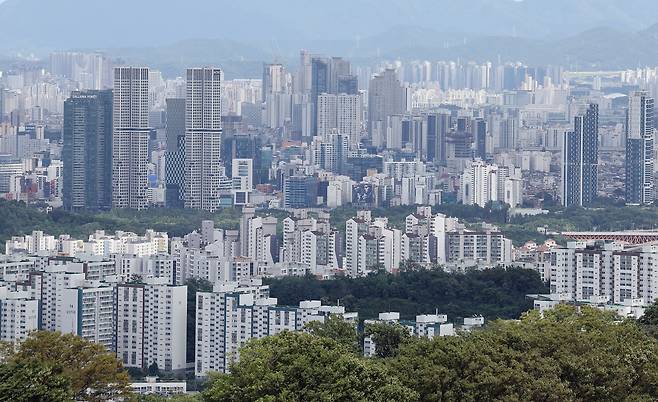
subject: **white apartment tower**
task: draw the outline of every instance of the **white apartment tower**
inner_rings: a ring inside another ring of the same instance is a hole
[[[0,342],[5,342],[12,343],[19,342],[27,338],[30,332],[39,330],[39,301],[31,297],[29,291],[11,291],[6,287],[0,287]]]
[[[339,133],[348,137],[349,139],[350,148],[356,148],[360,142],[361,137],[362,115],[362,104],[360,95],[338,94],[340,95],[336,95],[336,126]]]
[[[115,286],[110,284],[98,281],[86,281],[79,287],[64,289],[61,298],[57,300],[57,314],[58,320],[55,329],[64,333],[71,333],[91,342],[103,345],[110,351],[115,351],[115,319],[116,315],[115,306]]]
[[[221,119],[222,112],[221,105],[221,82],[224,74],[217,68],[192,68],[187,70],[186,124],[185,143],[185,207],[195,209],[214,211],[218,209],[220,204],[220,180],[222,176],[221,153],[222,128]]]
[[[337,133],[346,136],[349,140],[349,144],[350,148],[354,148],[358,145],[360,141],[362,121],[362,104],[360,95],[340,94],[321,94],[318,98],[317,114],[318,130],[318,136],[322,137],[326,141],[331,133]]]
[[[123,284],[118,286],[117,293],[117,355],[126,367],[146,368],[155,363],[163,371],[182,370],[186,369],[187,286],[171,286],[161,278],[148,279],[145,284]]]
[[[148,153],[149,129],[149,69],[140,67],[120,67],[114,69],[113,126],[112,161],[112,204],[114,208],[127,208],[140,210],[147,208],[148,170],[149,157]]]

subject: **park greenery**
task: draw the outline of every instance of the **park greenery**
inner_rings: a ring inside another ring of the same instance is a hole
[[[280,305],[297,305],[301,300],[317,299],[326,303],[343,305],[349,311],[356,311],[363,319],[376,318],[380,312],[395,311],[399,312],[403,318],[412,319],[417,315],[433,313],[437,310],[452,319],[472,316],[477,314],[482,315],[487,319],[506,318],[517,318],[533,305],[525,296],[532,293],[547,293],[548,289],[535,271],[516,268],[496,268],[485,270],[469,270],[463,273],[453,272],[445,272],[441,269],[427,270],[409,270],[395,275],[380,271],[365,277],[356,278],[340,277],[330,281],[319,280],[311,276],[301,277],[288,277],[268,280],[272,297],[276,297]]]

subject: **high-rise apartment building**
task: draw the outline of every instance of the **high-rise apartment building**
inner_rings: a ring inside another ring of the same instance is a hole
[[[116,351],[115,327],[116,323],[115,296],[115,286],[97,281],[86,281],[78,287],[63,289],[56,302],[57,320],[55,329],[64,333],[71,333],[91,342],[103,345],[110,351]]]
[[[147,208],[148,171],[149,153],[148,145],[150,131],[148,126],[149,112],[149,69],[141,67],[120,67],[114,69],[113,127],[112,156],[112,204],[114,208],[128,208],[140,210]]]
[[[591,205],[596,197],[598,188],[598,105],[590,104],[584,114],[576,116],[574,120],[574,131],[565,133],[563,151],[562,178],[562,204],[567,207],[572,205],[583,206]]]
[[[654,100],[644,91],[639,91],[632,94],[629,98],[629,103],[626,121],[626,186],[625,191],[627,204],[638,205],[644,205],[652,203],[655,198],[654,177],[654,153],[655,131],[653,123],[654,107]]]
[[[220,207],[220,182],[223,171],[221,160],[222,127],[221,120],[222,111],[221,106],[221,84],[223,73],[219,68],[192,68],[187,70],[186,124],[185,143],[185,207],[195,209],[214,211]]]
[[[149,279],[143,284],[120,284],[117,289],[117,325],[116,329],[117,339],[117,355],[126,367],[146,368],[155,363],[164,371],[181,370],[186,369],[186,340],[187,302],[187,286],[171,286],[162,278]]]
[[[262,90],[262,101],[265,102],[268,100],[268,95],[278,94],[284,92],[285,86],[285,68],[280,64],[264,64],[263,67]]]
[[[63,207],[68,210],[102,209],[111,209],[112,203],[112,90],[103,91],[89,91],[73,92],[68,100],[64,104],[64,116],[62,157],[64,165]]]
[[[202,377],[211,372],[226,372],[232,362],[238,361],[240,349],[250,340],[275,335],[284,331],[302,331],[309,322],[314,321],[322,322],[331,315],[335,315],[349,322],[355,323],[358,313],[346,313],[344,306],[323,306],[320,301],[303,301],[297,306],[278,306],[276,298],[269,297],[269,287],[256,279],[249,281],[219,283],[215,284],[213,292],[197,292],[196,317],[196,347],[195,374]]]
[[[460,196],[464,204],[469,205],[476,205],[484,207],[490,202],[500,202],[508,204],[513,208],[521,204],[523,200],[522,191],[522,178],[520,169],[508,166],[499,166],[495,164],[489,164],[480,160],[474,160],[471,165],[466,167],[460,178],[461,185]]]

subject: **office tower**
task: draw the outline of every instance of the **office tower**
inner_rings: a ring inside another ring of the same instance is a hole
[[[358,81],[358,77],[355,75],[346,75],[342,76],[337,76],[337,83],[336,94],[346,94],[355,95],[359,93]]]
[[[475,158],[479,158],[483,160],[487,159],[486,145],[487,127],[487,122],[483,119],[476,119],[473,123],[472,130],[473,128],[473,137],[475,141]]]
[[[231,172],[233,199],[234,205],[244,205],[250,203],[250,195],[253,190],[254,162],[253,159],[246,159],[236,158],[232,160],[232,172]]]
[[[165,278],[152,278],[141,284],[118,284],[116,295],[117,317],[116,331],[117,339],[117,357],[122,360],[124,366],[145,369],[155,362],[161,370],[167,371],[178,370],[184,370],[186,366],[186,333],[187,311],[187,286],[173,286],[166,284]]]
[[[384,136],[387,118],[392,115],[404,113],[406,109],[406,92],[397,76],[396,70],[388,69],[383,72],[373,77],[370,83],[369,91],[368,112],[368,131],[371,136],[375,135],[374,131],[379,131],[380,136]]]
[[[501,121],[500,125],[498,143],[498,148],[507,149],[515,149],[517,144],[517,140],[519,137],[519,126],[520,126],[518,117],[514,116],[510,116]]]
[[[184,206],[185,174],[185,98],[171,98],[166,100],[166,136],[167,146],[165,162],[166,190],[166,206],[170,208],[181,208]]]
[[[186,124],[185,145],[185,207],[195,209],[214,211],[220,207],[220,179],[222,175],[221,154],[221,140],[222,136],[221,115],[221,91],[222,71],[217,68],[192,68],[187,70]]]
[[[574,120],[574,131],[565,133],[563,149],[562,184],[562,204],[567,207],[572,205],[583,206],[591,205],[597,195],[598,185],[598,105],[590,104],[584,114],[576,116]]]
[[[317,138],[312,142],[312,160],[314,164],[327,171],[342,174],[345,169],[349,150],[349,141],[348,137],[342,134],[334,132],[321,139]]]
[[[112,161],[112,204],[114,208],[127,208],[141,210],[147,208],[148,168],[149,157],[148,146],[150,130],[148,126],[149,110],[149,69],[141,67],[117,67],[114,71],[113,124]]]
[[[340,93],[338,89],[340,78],[350,76],[351,72],[351,67],[350,62],[340,57],[334,57],[330,59],[329,74],[328,92],[333,93]]]
[[[429,113],[426,118],[427,120],[427,149],[426,153],[428,162],[433,162],[437,164],[445,164],[447,161],[447,136],[450,129],[450,125],[451,117],[449,111],[440,111],[436,113]]]
[[[311,92],[312,74],[312,70],[311,55],[308,51],[302,50],[300,53],[300,63],[299,70],[297,73],[297,87],[295,92],[301,94],[308,94]]]
[[[64,172],[63,207],[68,210],[81,210],[90,209],[95,210],[111,209],[112,203],[112,90],[92,91],[73,92],[64,104],[63,144],[62,155],[64,166]]]
[[[262,102],[266,102],[268,99],[268,95],[278,94],[284,92],[285,74],[285,68],[280,64],[264,64],[263,67],[262,90]]]
[[[316,206],[317,202],[317,179],[312,176],[307,176],[299,175],[297,176],[286,177],[284,185],[284,202],[285,208],[310,208]]]
[[[649,97],[647,91],[639,91],[632,94],[629,98],[629,103],[626,121],[626,204],[641,205],[651,204],[655,198],[654,190],[654,148],[655,136],[653,123],[654,107],[654,99]]]
[[[330,76],[330,69],[329,62],[327,59],[319,57],[314,57],[311,61],[311,96],[310,100],[314,108],[312,128],[314,135],[318,135],[318,123],[317,119],[318,99],[321,94],[330,92],[329,84]]]

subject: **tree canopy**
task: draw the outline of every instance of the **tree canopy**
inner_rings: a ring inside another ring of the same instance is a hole
[[[417,315],[431,313],[438,309],[442,313],[446,314],[452,319],[480,314],[488,319],[505,318],[517,318],[525,311],[532,308],[532,303],[525,296],[531,293],[547,293],[548,289],[535,271],[513,268],[496,268],[494,269],[469,271],[465,273],[449,273],[437,270],[406,271],[396,275],[381,272],[360,278],[339,278],[329,281],[324,281],[309,277],[291,277],[269,280],[271,295],[277,298],[281,305],[297,305],[301,300],[318,299],[328,303],[340,303],[349,311],[358,311],[360,318],[376,318],[380,312],[399,311],[403,318],[413,319]]]
[[[66,400],[68,395],[77,400],[94,402],[114,400],[130,396],[129,379],[121,363],[112,352],[107,351],[104,346],[90,342],[71,334],[62,334],[58,332],[39,331],[32,334],[5,357],[3,369],[9,371],[0,373],[9,383],[4,385],[10,387],[14,380],[31,376],[32,380],[20,385],[36,393],[43,387],[52,386],[54,395],[62,395],[62,400]],[[13,392],[19,392],[17,387]]]
[[[273,337],[249,342],[242,352],[240,361],[231,365],[231,374],[214,376],[203,396],[206,402],[251,400],[260,401],[300,401],[304,400],[333,401],[496,401],[653,401],[658,393],[658,342],[647,334],[636,321],[619,319],[610,313],[587,307],[558,306],[555,310],[545,312],[543,316],[536,311],[527,312],[520,320],[496,321],[481,330],[450,337],[427,339],[410,338],[399,343],[396,353],[381,353],[378,359],[364,358],[333,339],[334,332],[283,333]]]
[[[295,333],[285,332],[277,336],[251,341],[242,349],[239,362],[231,364],[231,375],[217,375],[212,379],[208,388],[204,393],[204,400],[208,402],[257,401],[371,401],[375,402],[394,401],[417,401],[417,393],[401,385],[398,379],[386,372],[384,367],[362,359],[332,339],[320,337],[305,333]]]

